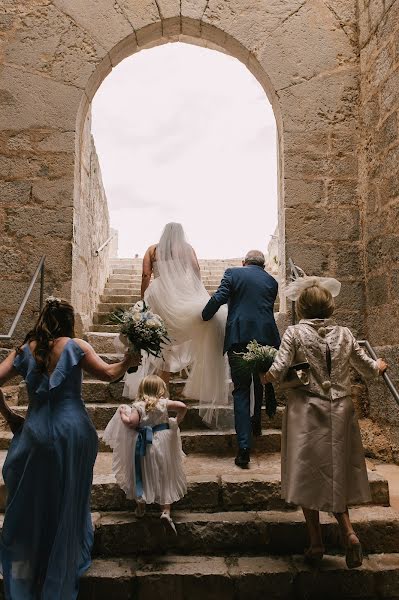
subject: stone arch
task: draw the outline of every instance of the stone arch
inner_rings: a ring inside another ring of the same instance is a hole
[[[29,0],[11,6],[4,37],[0,100],[2,107],[0,121],[4,136],[2,161],[6,175],[2,182],[6,236],[5,250],[13,267],[0,273],[22,284],[27,277],[19,265],[22,259],[33,265],[41,251],[49,255],[49,287],[71,298],[80,307],[82,302],[73,284],[73,265],[80,253],[78,239],[82,226],[79,214],[79,185],[82,134],[92,97],[104,78],[119,61],[139,50],[170,41],[180,40],[209,46],[228,53],[242,61],[261,83],[273,106],[279,131],[280,165],[280,235],[285,238],[285,249],[305,270],[332,273],[344,280],[345,300],[354,300],[344,315],[350,323],[360,325],[358,301],[363,275],[360,269],[360,222],[356,188],[357,166],[353,146],[356,142],[356,101],[358,90],[358,74],[355,2],[343,6],[339,0],[290,0],[284,3],[259,0],[88,0],[83,4],[78,0]],[[343,252],[349,252],[358,269],[347,271]],[[24,233],[32,222],[36,223],[29,237]],[[26,242],[24,258],[18,240]],[[90,261],[87,255],[83,263],[90,271]]]

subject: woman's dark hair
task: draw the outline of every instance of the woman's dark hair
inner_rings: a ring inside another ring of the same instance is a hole
[[[32,330],[28,332],[22,345],[35,341],[36,343],[33,352],[34,357],[41,371],[48,371],[52,342],[59,337],[75,337],[74,329],[75,321],[74,310],[71,304],[65,300],[52,297],[47,299],[35,325]],[[17,352],[21,352],[21,347],[18,347]]]

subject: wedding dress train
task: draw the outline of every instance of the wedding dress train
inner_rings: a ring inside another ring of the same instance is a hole
[[[157,258],[153,265],[154,279],[146,291],[144,299],[147,305],[164,320],[171,342],[164,349],[162,357],[143,356],[142,365],[136,374],[127,375],[125,382],[124,397],[135,398],[139,382],[142,377],[158,370],[162,370],[176,373],[190,366],[187,382],[184,389],[184,396],[199,401],[199,412],[202,419],[210,426],[226,426],[225,416],[230,411],[223,410],[231,405],[228,359],[222,354],[227,313],[227,308],[223,307],[211,321],[204,322],[200,314],[210,297],[203,284],[193,250],[185,240],[183,232],[177,229],[170,231],[166,239],[162,236],[156,250]]]

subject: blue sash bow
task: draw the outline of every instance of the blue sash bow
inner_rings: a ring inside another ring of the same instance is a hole
[[[141,458],[146,455],[147,445],[152,443],[153,439],[153,435],[155,432],[169,429],[169,423],[162,423],[151,427],[149,426],[139,427],[135,448],[135,465],[136,493],[136,497],[143,497],[143,488],[142,471]]]

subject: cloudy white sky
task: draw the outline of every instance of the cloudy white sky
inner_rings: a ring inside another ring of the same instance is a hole
[[[272,109],[260,84],[239,61],[216,51],[180,43],[175,43],[144,50],[120,63],[104,81],[93,100],[93,132],[109,202],[112,225],[119,231],[119,257],[142,255],[147,247],[158,240],[163,227],[169,221],[180,221],[198,255],[204,258],[229,258],[241,256],[250,248],[266,249],[277,222],[276,126]]]

